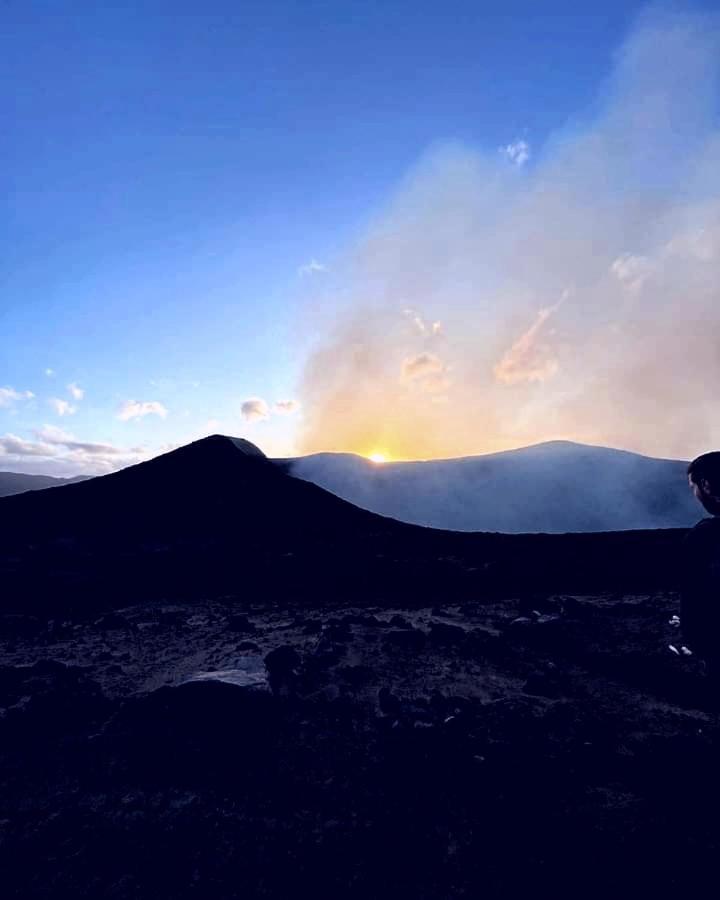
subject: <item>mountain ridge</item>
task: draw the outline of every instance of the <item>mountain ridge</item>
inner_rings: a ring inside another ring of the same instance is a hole
[[[598,534],[527,534],[465,533],[411,525],[361,508],[308,481],[294,477],[252,445],[216,434],[118,472],[65,487],[62,491],[35,491],[0,499],[0,579],[4,586],[2,606],[6,610],[37,608],[51,611],[64,605],[116,607],[136,598],[217,596],[229,593],[291,595],[301,604],[310,596],[328,603],[339,596],[388,603],[397,595],[414,598],[465,596],[475,591],[562,590],[572,585],[673,584],[677,552],[684,530]]]
[[[378,464],[354,454],[316,454],[284,461],[293,475],[312,482],[361,507],[408,523],[464,531],[499,531],[507,533],[554,533],[629,530],[691,526],[698,518],[698,507],[687,488],[686,461],[654,458],[630,451],[562,441],[556,441],[484,455],[440,460],[397,461]]]

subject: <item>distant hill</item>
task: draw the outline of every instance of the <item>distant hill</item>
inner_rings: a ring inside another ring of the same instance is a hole
[[[19,493],[76,483],[85,480],[91,476],[78,476],[71,478],[65,478],[42,475],[33,475],[21,473],[0,471],[0,497],[10,496]]]
[[[314,483],[363,508],[410,523],[455,530],[517,533],[540,532],[588,532],[683,527],[692,525],[704,514],[687,487],[686,462],[651,458],[624,451],[567,442],[551,442],[511,451],[460,459],[376,464],[353,454],[324,453],[289,460],[291,474]]]
[[[0,499],[0,610],[57,614],[63,610],[120,606],[168,598],[225,596],[298,605],[357,601],[390,604],[448,603],[508,592],[666,585],[674,583],[681,530],[624,533],[551,535],[472,534],[418,527],[366,511],[309,482],[292,476],[249,442],[215,435],[124,470],[55,490],[32,491]]]

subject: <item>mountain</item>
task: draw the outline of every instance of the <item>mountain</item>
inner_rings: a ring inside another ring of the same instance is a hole
[[[0,862],[5,897],[22,898],[94,896],[122,900],[222,900],[241,895],[276,900],[297,896],[324,898],[552,897],[668,896],[668,865],[657,866],[658,850],[682,876],[684,893],[701,896],[717,868],[718,749],[720,745],[717,688],[698,659],[667,650],[682,638],[672,624],[683,529],[552,535],[464,533],[408,525],[364,510],[290,473],[246,441],[215,435],[123,471],[56,490],[34,491],[0,499]]]
[[[559,535],[466,534],[420,527],[368,512],[307,481],[289,476],[286,466],[275,464],[247,441],[214,435],[122,471],[50,491],[35,491],[0,499],[0,607],[6,610],[56,610],[69,606],[112,607],[141,600],[234,594],[292,597],[299,604],[373,597],[378,603],[448,600],[454,596],[498,591],[560,589],[570,585],[671,584],[681,531]]]
[[[85,480],[90,476],[78,476],[71,478],[64,478],[42,475],[33,475],[21,473],[0,471],[0,497],[9,496],[20,493],[71,484]]]
[[[511,451],[458,459],[377,464],[353,454],[324,453],[288,460],[292,475],[314,483],[363,508],[410,523],[463,531],[538,532],[553,533],[689,527],[701,517],[699,507],[687,487],[686,462],[652,458],[625,451],[566,442],[551,442]]]

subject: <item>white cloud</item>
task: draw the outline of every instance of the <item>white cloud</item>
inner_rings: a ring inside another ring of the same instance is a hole
[[[521,167],[530,159],[531,153],[530,146],[525,140],[518,140],[501,148],[501,152],[516,166]]]
[[[11,408],[19,401],[33,399],[35,395],[30,391],[18,391],[10,387],[0,387],[0,408]]]
[[[78,401],[82,400],[85,394],[85,390],[81,388],[75,383],[71,383],[67,385],[67,389],[70,394],[74,400]]]
[[[104,474],[149,458],[150,454],[146,448],[138,447],[127,449],[117,447],[112,444],[79,440],[74,435],[55,426],[46,424],[34,432],[36,440],[28,440],[13,434],[6,434],[0,438],[0,455],[5,463],[21,466],[23,471],[32,471],[45,474],[69,475],[76,474]]]
[[[48,367],[44,370],[44,374],[48,377],[54,377],[56,373],[53,369]]]
[[[720,256],[720,224],[716,230],[700,228],[678,234],[669,241],[665,249],[667,253],[708,263],[712,262]]]
[[[8,433],[0,438],[0,455],[5,456],[52,456],[54,452],[53,448],[43,443],[27,441],[13,434]]]
[[[241,404],[241,414],[244,419],[249,422],[255,422],[264,420],[269,418],[269,408],[267,403],[261,398],[249,398]]]
[[[48,402],[58,416],[72,415],[77,412],[77,407],[73,406],[69,401],[59,398],[49,398]]]
[[[157,401],[146,401],[128,400],[121,404],[116,417],[122,421],[127,421],[142,418],[148,415],[156,415],[163,419],[167,417],[168,411],[164,405]]]
[[[277,413],[287,415],[292,414],[298,411],[301,405],[295,400],[285,400],[283,401],[277,401],[274,405],[274,411]]]
[[[48,443],[62,443],[75,440],[72,434],[57,426],[49,424],[44,424],[42,428],[35,431],[36,436],[40,439]]]
[[[75,436],[68,432],[55,426],[47,424],[34,432],[36,436],[43,444],[56,446],[91,456],[120,456],[129,452],[109,444],[94,442],[79,441]],[[138,448],[134,448],[136,453]]]
[[[305,277],[315,274],[327,272],[327,266],[313,258],[309,262],[302,265],[298,268],[298,275]]]

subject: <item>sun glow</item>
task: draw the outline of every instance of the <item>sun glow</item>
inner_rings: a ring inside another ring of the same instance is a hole
[[[374,463],[379,464],[384,463],[388,461],[387,455],[381,452],[374,452],[369,454],[367,458]]]

